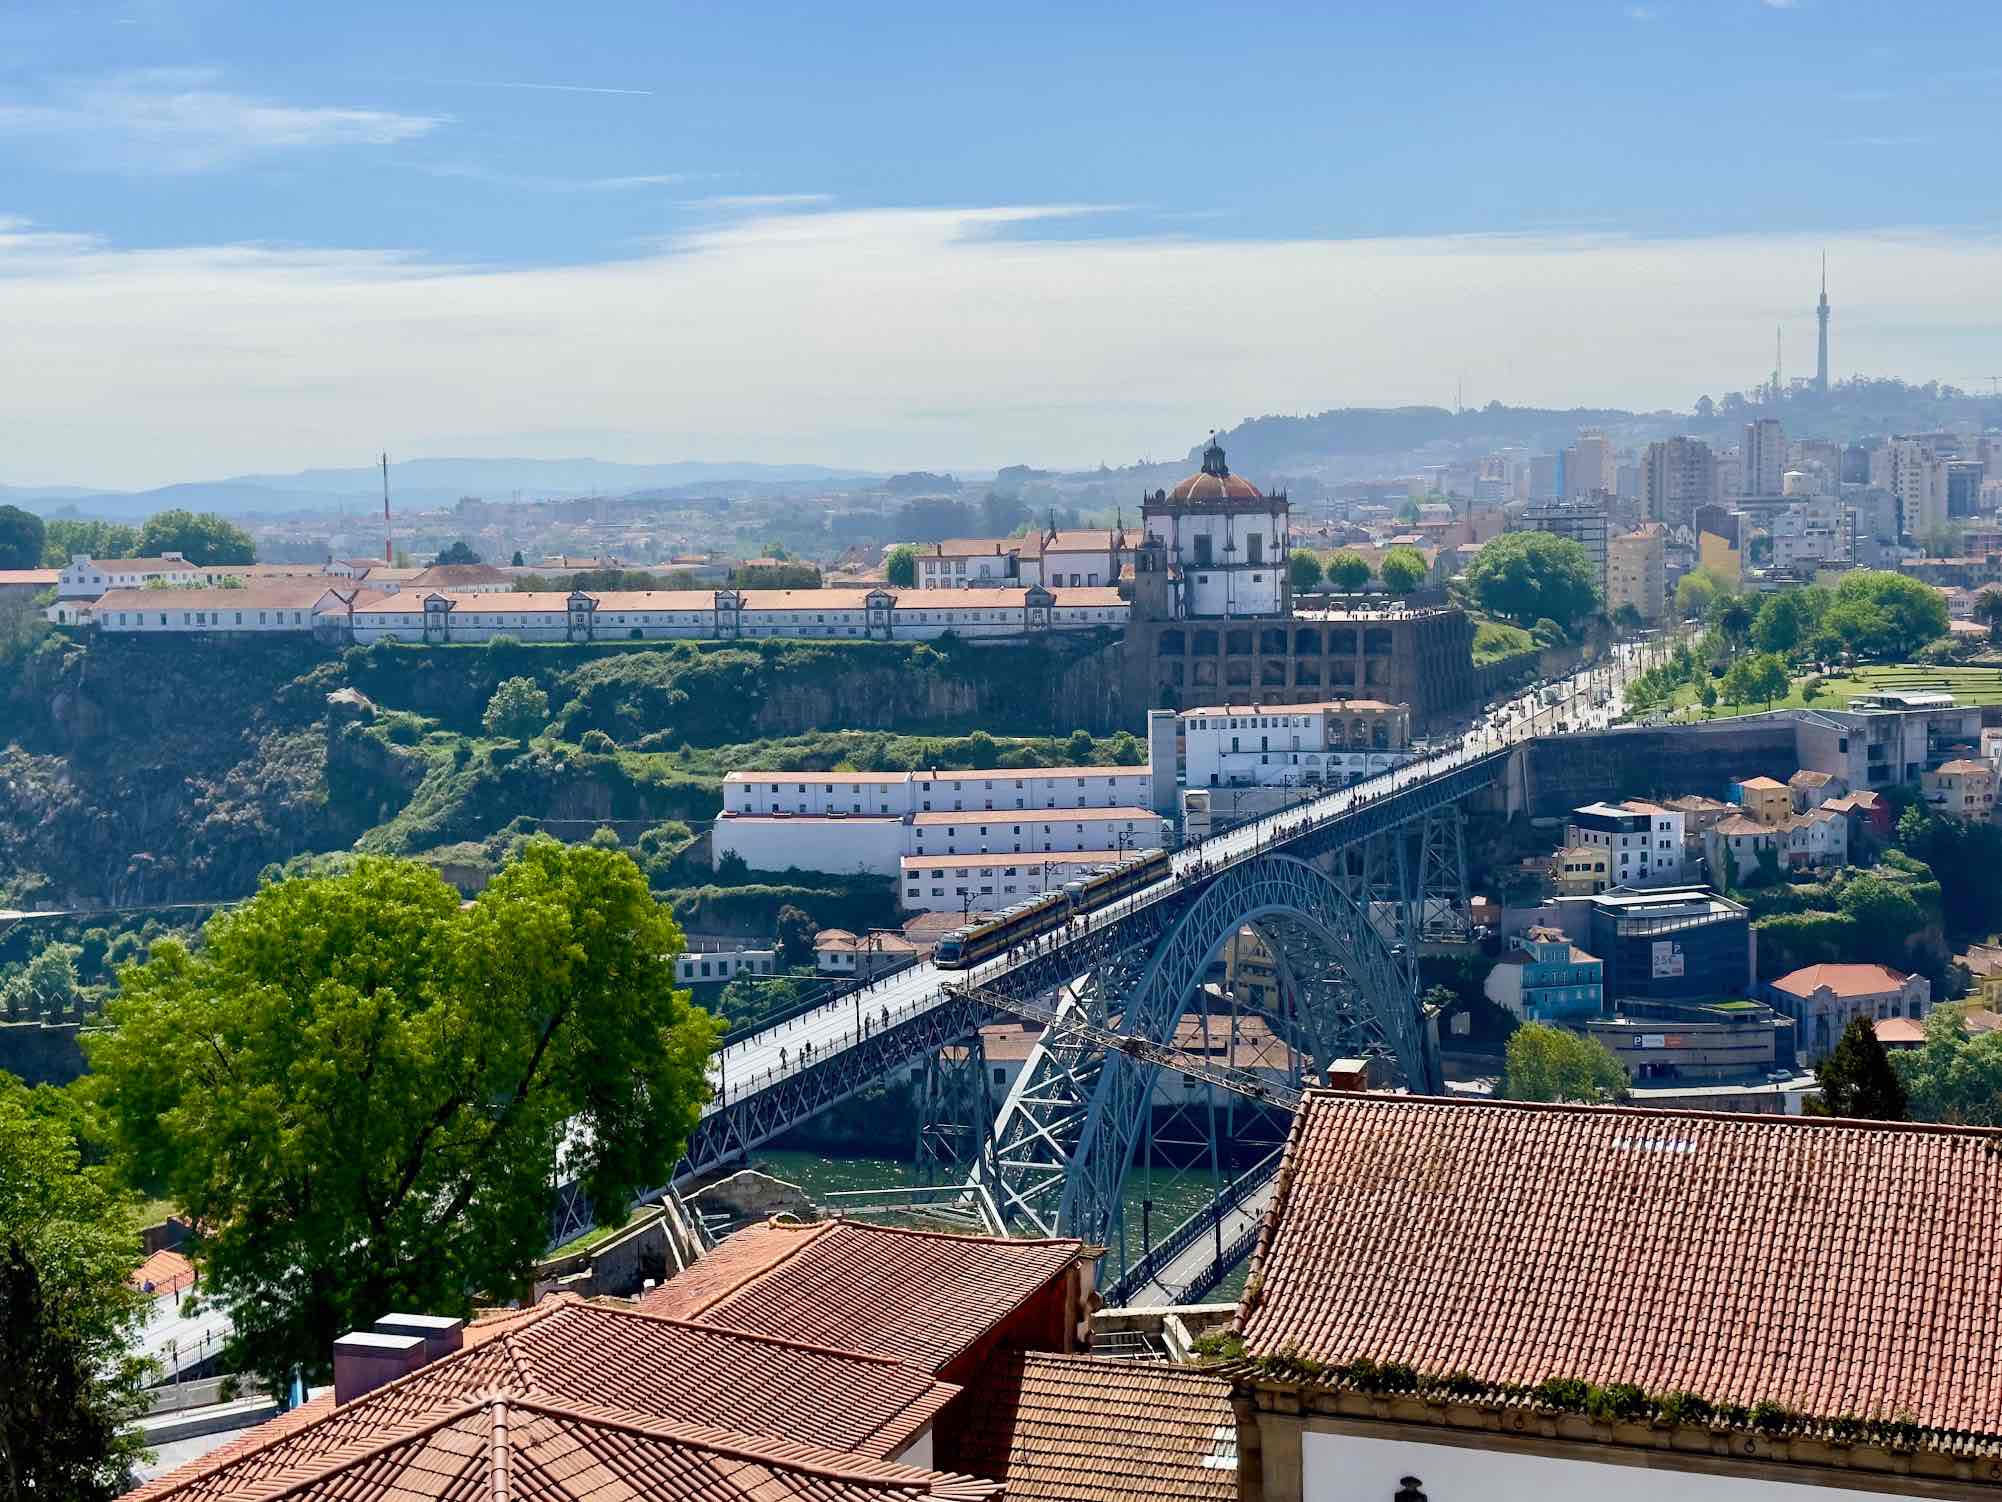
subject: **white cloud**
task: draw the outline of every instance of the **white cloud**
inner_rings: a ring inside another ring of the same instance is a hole
[[[1762,0],[1763,4],[1768,8],[1779,10],[1789,10],[1798,8],[1799,0]]]
[[[893,468],[1112,462],[1180,452],[1219,421],[1356,404],[1450,403],[1462,372],[1469,401],[1677,408],[1758,381],[1770,366],[1773,323],[1786,323],[1789,348],[1811,348],[1820,235],[1643,240],[1592,232],[1364,240],[1062,239],[1057,234],[1084,206],[793,212],[724,219],[651,254],[615,263],[492,270],[375,253],[240,246],[137,252],[16,223],[0,228],[0,316],[11,358],[0,364],[0,408],[9,414],[8,472],[119,486],[342,462],[373,452],[569,456],[586,432],[600,458],[740,458]],[[1996,339],[1994,237],[1891,230],[1829,239],[1835,368],[1948,379],[1975,369]]]
[[[1662,13],[1659,7],[1643,4],[1630,4],[1625,9],[1625,14],[1629,19],[1639,22],[1650,22],[1660,18]]]
[[[832,201],[831,195],[820,193],[773,193],[757,194],[716,195],[684,202],[686,206],[743,211],[763,210],[824,205]]]
[[[0,98],[0,134],[47,139],[68,163],[105,170],[201,172],[289,150],[342,145],[389,145],[423,135],[447,122],[448,117],[348,107],[296,106],[266,101],[214,87],[215,75],[208,70],[152,69],[59,82],[34,98]]]
[[[675,186],[712,177],[710,173],[664,173],[593,177],[569,177],[512,173],[475,164],[446,162],[426,165],[420,169],[431,176],[476,182],[516,190],[559,192],[618,192],[653,187]]]

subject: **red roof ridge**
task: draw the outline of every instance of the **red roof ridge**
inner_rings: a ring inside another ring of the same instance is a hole
[[[656,1323],[673,1325],[707,1335],[725,1335],[763,1344],[907,1369],[940,1385],[955,1386],[897,1357],[845,1347],[830,1346],[724,1324],[702,1317],[692,1317],[664,1315],[623,1301],[579,1300],[590,1307]],[[705,1309],[737,1292],[744,1284],[738,1283],[700,1306]],[[756,1277],[784,1263],[782,1259],[765,1267]]]
[[[842,1219],[835,1219],[821,1224],[878,1233],[918,1238],[966,1243],[1035,1247],[1040,1246],[1077,1245],[1081,1251],[1085,1244],[1079,1237],[1055,1237],[1033,1238],[977,1233],[946,1231],[932,1228],[865,1223]]]
[[[1875,1131],[1981,1138],[2002,1142],[2002,1126],[1992,1127],[1909,1121],[1890,1121],[1856,1118],[1780,1115],[1727,1111],[1706,1111],[1655,1106],[1600,1105],[1572,1102],[1540,1102],[1491,1097],[1453,1097],[1404,1094],[1393,1095],[1315,1087],[1304,1092],[1302,1107],[1315,1098],[1383,1106],[1442,1106],[1601,1116],[1611,1115],[1734,1123],[1747,1126]]]
[[[359,1443],[329,1451],[316,1469],[281,1483],[275,1490],[253,1493],[257,1502],[276,1502],[320,1485],[333,1475],[372,1461],[493,1407],[504,1410],[492,1440],[497,1465],[505,1465],[499,1454],[506,1442],[505,1409],[516,1409],[689,1446],[734,1459],[775,1465],[821,1478],[936,1495],[929,1477],[942,1475],[956,1482],[976,1479],[859,1455],[847,1456],[851,1465],[837,1461],[846,1454],[807,1442],[751,1435],[719,1426],[678,1422],[606,1405],[562,1403],[531,1392],[491,1386],[475,1392],[408,1427]]]

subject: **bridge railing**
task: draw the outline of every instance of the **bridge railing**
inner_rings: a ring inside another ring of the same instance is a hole
[[[1225,1184],[1215,1198],[1148,1250],[1112,1284],[1105,1296],[1113,1304],[1124,1303],[1149,1284],[1214,1228],[1223,1217],[1239,1207],[1275,1175],[1284,1148],[1276,1148],[1250,1168]],[[1224,1263],[1225,1272],[1237,1260],[1234,1256]],[[1234,1248],[1241,1235],[1226,1246],[1227,1251]],[[1221,1278],[1221,1272],[1207,1285],[1213,1287]],[[1255,1241],[1256,1221],[1250,1229]]]

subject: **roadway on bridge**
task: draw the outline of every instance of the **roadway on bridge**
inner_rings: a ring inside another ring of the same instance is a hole
[[[1091,915],[1094,923],[1113,919],[1172,892],[1184,874],[1200,865],[1213,869],[1253,855],[1301,823],[1324,820],[1564,725],[1576,730],[1603,728],[1618,718],[1625,684],[1646,665],[1666,653],[1667,641],[1622,645],[1612,660],[1488,708],[1454,744],[1435,748],[1421,759],[1236,827],[1175,854],[1175,876]],[[940,1003],[946,983],[979,985],[1008,972],[1016,960],[999,956],[974,969],[942,971],[927,962],[867,985],[850,995],[739,1040],[711,1060],[710,1076],[717,1093],[706,1114],[845,1048],[862,1032],[905,1019]]]

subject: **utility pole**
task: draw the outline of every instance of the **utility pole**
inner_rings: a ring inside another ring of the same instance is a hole
[[[386,566],[394,566],[393,554],[388,469],[388,457],[385,451],[381,456],[381,464],[385,534],[385,545],[384,560]]]

